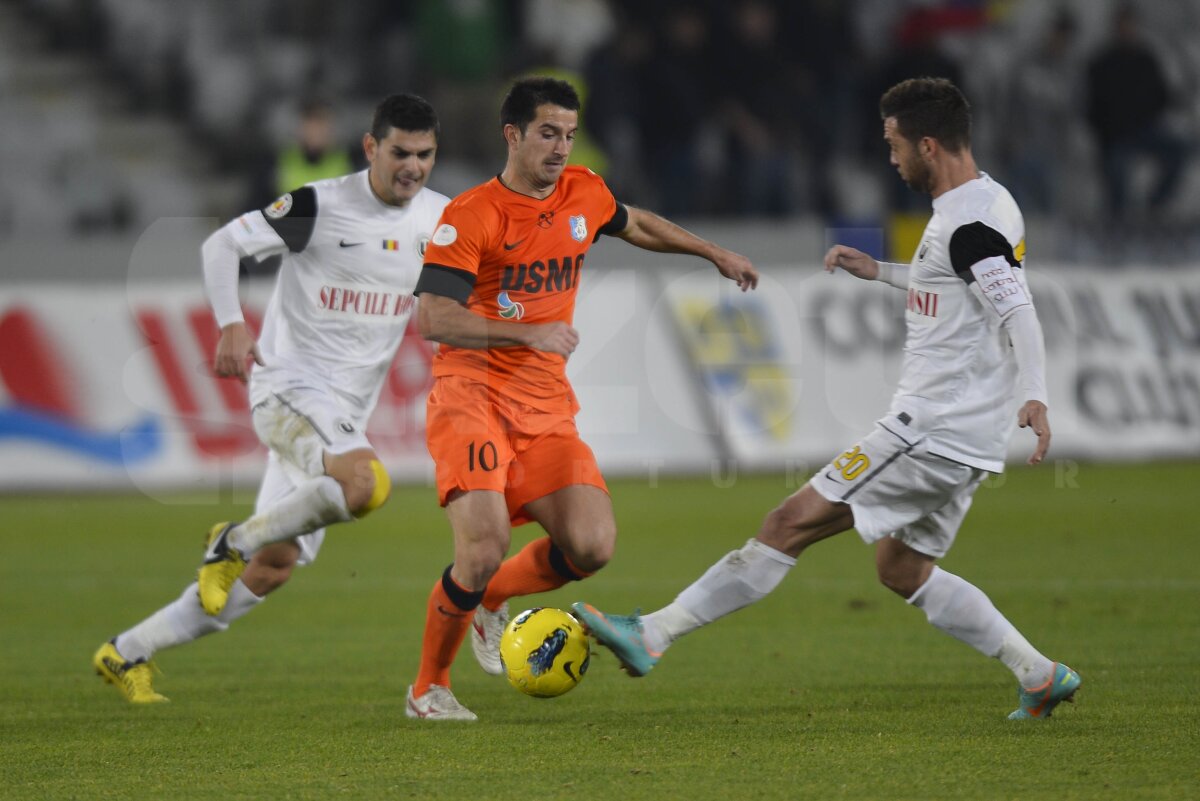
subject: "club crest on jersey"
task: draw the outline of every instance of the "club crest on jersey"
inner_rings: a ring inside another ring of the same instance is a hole
[[[921,244],[918,254],[918,261],[922,261],[924,260],[929,248],[929,243],[926,241]]]
[[[416,250],[419,257],[423,259],[425,255],[427,247],[430,241],[430,236],[423,235],[416,241]]]
[[[287,215],[293,205],[293,198],[291,193],[286,193],[280,197],[268,207],[265,211],[266,216],[275,219],[279,219]]]
[[[501,318],[506,319],[513,319],[520,320],[524,315],[524,309],[523,304],[511,300],[506,291],[501,291],[497,297],[498,312]]]
[[[578,215],[569,217],[569,225],[571,234],[574,239],[579,242],[585,242],[588,234],[586,219],[583,215]]]

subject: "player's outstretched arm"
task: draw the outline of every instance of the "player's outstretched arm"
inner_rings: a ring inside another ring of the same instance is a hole
[[[629,206],[628,211],[628,222],[625,229],[615,235],[640,248],[657,252],[693,255],[707,259],[716,266],[721,275],[734,281],[744,292],[757,287],[758,273],[749,259],[697,236],[660,216],[646,210]]]
[[[578,345],[579,337],[577,330],[565,322],[540,324],[518,323],[492,320],[471,312],[455,299],[426,291],[421,294],[418,312],[418,324],[421,335],[427,340],[462,348],[481,349],[526,346],[537,350],[569,356]]]
[[[871,256],[852,247],[841,245],[834,245],[826,254],[824,260],[824,268],[826,272],[833,273],[839,268],[856,277],[866,280],[875,280],[879,277],[880,267],[878,262]]]

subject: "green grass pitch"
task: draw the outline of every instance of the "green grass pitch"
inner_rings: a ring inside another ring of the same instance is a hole
[[[815,546],[769,599],[678,642],[649,677],[629,680],[606,651],[597,651],[585,682],[560,700],[530,700],[478,670],[466,645],[454,670],[455,692],[482,719],[475,725],[424,725],[404,717],[404,691],[415,672],[427,593],[452,552],[447,526],[429,487],[399,488],[385,508],[361,523],[334,530],[318,562],[228,631],[159,655],[158,687],[172,703],[134,709],[90,672],[90,654],[106,639],[177,596],[194,571],[210,523],[247,512],[248,498],[57,496],[0,498],[0,660],[0,799],[690,799],[1186,799],[1200,796],[1200,464],[1103,466],[1050,464],[1008,473],[1001,487],[983,487],[945,567],[980,585],[1037,647],[1077,668],[1085,680],[1076,701],[1045,722],[1010,723],[1016,686],[1005,668],[938,632],[874,581],[872,552],[851,533]],[[726,552],[754,534],[763,515],[793,488],[784,476],[744,476],[736,480],[613,481],[620,532],[616,559],[594,579],[516,604],[565,606],[581,598],[618,611],[657,608]],[[529,526],[514,535],[514,548],[536,532]]]

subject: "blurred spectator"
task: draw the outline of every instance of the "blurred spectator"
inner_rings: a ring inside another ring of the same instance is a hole
[[[875,79],[863,96],[870,110],[869,119],[876,120],[878,135],[866,141],[868,157],[879,166],[874,169],[885,170],[884,184],[888,193],[888,207],[894,211],[927,214],[928,200],[909,190],[886,160],[877,157],[884,147],[878,109],[879,99],[887,89],[906,79],[920,77],[947,78],[959,87],[964,86],[961,66],[940,47],[939,35],[945,30],[958,29],[963,21],[953,15],[944,20],[936,14],[937,8],[916,7],[909,10],[899,21],[894,32],[894,48],[876,72]]]
[[[659,22],[652,54],[638,79],[644,103],[640,112],[644,136],[643,151],[648,173],[658,194],[657,210],[667,217],[708,214],[714,206],[714,177],[720,167],[720,154],[713,146],[713,87],[718,86],[718,67],[714,64],[710,17],[695,3],[679,2],[669,7]]]
[[[721,82],[719,105],[723,123],[728,133],[726,180],[732,191],[727,199],[732,204],[719,211],[752,216],[781,216],[790,212],[795,204],[791,189],[792,159],[785,139],[796,127],[796,99],[793,95],[792,74],[775,39],[779,24],[776,8],[764,0],[741,0],[733,7],[720,50]]]
[[[583,107],[583,122],[594,136],[598,145],[609,157],[609,168],[604,174],[615,195],[625,201],[641,205],[653,205],[651,195],[643,170],[642,147],[643,142],[642,109],[645,103],[640,78],[648,62],[653,45],[651,31],[641,19],[629,13],[618,17],[614,27],[621,32],[593,50],[584,67],[584,75],[590,97]]]
[[[613,11],[606,0],[523,0],[524,22],[523,38],[527,46],[546,52],[555,65],[574,71],[582,70],[588,56],[596,47],[618,35],[613,16]]]
[[[1115,12],[1112,37],[1092,58],[1087,69],[1087,119],[1097,139],[1100,165],[1110,211],[1114,218],[1124,219],[1128,212],[1130,174],[1138,157],[1148,157],[1158,174],[1145,202],[1151,211],[1159,211],[1172,199],[1179,184],[1185,157],[1185,144],[1166,125],[1165,114],[1171,104],[1171,92],[1157,55],[1141,36],[1136,9],[1130,4],[1123,4]]]
[[[1007,165],[1005,179],[1024,210],[1037,213],[1051,212],[1060,206],[1065,168],[1072,158],[1072,132],[1078,125],[1079,105],[1078,101],[1080,65],[1074,48],[1077,29],[1074,17],[1064,7],[1053,17],[1048,28],[1030,53],[1021,53],[1013,65],[1004,118],[1018,122],[1003,141]]]
[[[317,180],[343,175],[354,171],[354,163],[347,148],[337,141],[334,109],[327,101],[310,99],[302,102],[294,140],[266,159],[252,179],[248,208],[261,208],[282,194]]]

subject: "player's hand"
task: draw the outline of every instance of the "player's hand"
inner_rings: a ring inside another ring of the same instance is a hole
[[[568,358],[578,345],[580,339],[578,331],[567,323],[561,322],[528,325],[529,330],[526,344],[531,348],[541,351],[559,354]]]
[[[214,372],[221,377],[234,377],[245,383],[248,378],[250,358],[259,365],[265,365],[255,339],[244,322],[234,322],[222,328],[214,359]]]
[[[1051,433],[1046,405],[1040,401],[1029,400],[1020,408],[1018,415],[1018,426],[1022,428],[1030,427],[1038,437],[1037,446],[1033,454],[1028,458],[1028,464],[1037,465],[1042,461],[1049,447],[1051,439]]]
[[[732,251],[722,250],[712,259],[720,274],[736,282],[740,289],[744,292],[756,288],[758,281],[758,273],[748,258]]]
[[[865,280],[876,280],[879,274],[879,266],[877,261],[866,253],[845,245],[834,245],[827,253],[824,260],[824,268],[826,272],[832,273],[839,267],[854,276]]]

